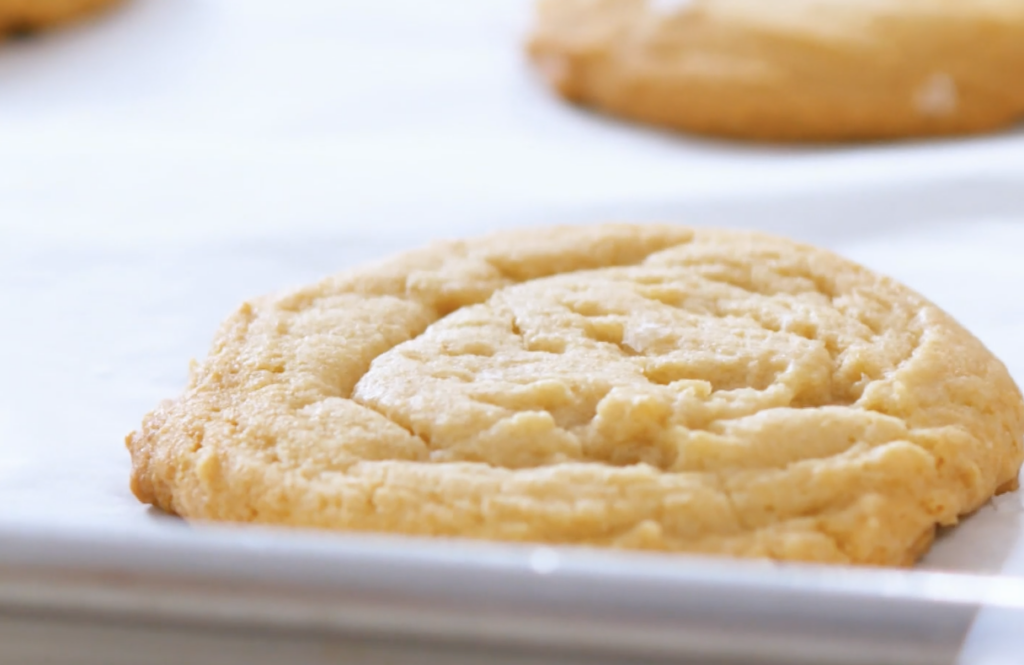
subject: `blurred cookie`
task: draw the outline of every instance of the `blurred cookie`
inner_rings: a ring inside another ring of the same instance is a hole
[[[185,394],[153,411],[126,441],[133,460],[132,488],[139,499],[188,518],[397,533],[631,548],[842,563],[909,565],[927,549],[936,526],[953,524],[999,491],[1014,488],[1021,463],[1024,403],[1005,367],[950,317],[909,289],[825,251],[753,233],[692,230],[678,226],[608,225],[516,231],[468,241],[443,243],[336,275],[297,291],[247,302],[221,326],[208,358],[194,367]]]
[[[1024,2],[1015,0],[694,0],[690,2],[631,0],[540,0],[536,27],[528,46],[530,56],[552,87],[567,99],[640,122],[709,135],[768,141],[849,141],[982,132],[1010,125],[1024,116]]]
[[[0,35],[4,34],[33,32],[79,18],[120,2],[122,0],[0,0]]]

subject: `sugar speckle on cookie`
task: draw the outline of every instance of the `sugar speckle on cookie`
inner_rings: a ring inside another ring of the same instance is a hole
[[[914,97],[915,104],[922,114],[933,116],[946,116],[955,113],[957,109],[959,95],[956,83],[948,74],[936,73],[929,77],[916,91]]]

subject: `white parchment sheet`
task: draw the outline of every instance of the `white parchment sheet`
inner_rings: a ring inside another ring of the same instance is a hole
[[[202,355],[218,321],[245,297],[307,281],[360,261],[435,238],[511,226],[626,218],[766,228],[825,245],[908,283],[960,318],[1024,381],[1024,136],[1019,132],[967,140],[868,147],[795,149],[740,146],[660,134],[611,122],[559,104],[534,81],[519,52],[530,4],[517,0],[379,1],[135,0],[116,13],[53,35],[0,46],[0,518],[75,525],[136,524],[140,530],[165,528],[159,517],[136,503],[127,489],[129,461],[121,441],[150,407],[181,388],[190,358]],[[1024,576],[1024,506],[1019,492],[996,500],[939,540],[926,567]],[[983,617],[966,649],[978,655],[1014,633]]]

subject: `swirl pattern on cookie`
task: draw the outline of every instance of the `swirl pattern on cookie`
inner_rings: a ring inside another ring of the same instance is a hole
[[[952,318],[902,285],[823,250],[763,235],[659,225],[615,225],[513,231],[466,241],[444,242],[327,278],[314,285],[244,303],[222,326],[207,358],[194,366],[186,392],[156,409],[126,441],[133,460],[132,489],[141,500],[188,518],[349,530],[631,548],[825,562],[894,565],[911,564],[926,550],[937,525],[949,525],[1016,483],[1023,453],[1024,403],[1005,367]]]

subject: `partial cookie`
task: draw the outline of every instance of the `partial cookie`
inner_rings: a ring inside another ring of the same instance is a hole
[[[117,3],[122,0],[0,0],[0,36],[7,33],[28,32],[43,29],[85,16],[106,7]]]
[[[446,242],[339,274],[300,290],[247,302],[222,325],[207,359],[195,365],[185,394],[153,411],[126,441],[133,460],[132,488],[138,499],[187,518],[424,535],[603,546],[841,563],[909,565],[927,549],[937,525],[951,525],[1001,490],[1014,488],[1023,456],[1024,402],[1004,366],[948,315],[903,286],[823,250],[753,233],[695,230],[671,225],[606,225],[517,231],[461,242]]]
[[[1001,128],[1024,118],[1024,4],[1014,0],[677,0],[540,0],[536,28],[527,50],[552,87],[565,98],[640,122],[710,135],[769,141],[846,141],[973,133]]]

